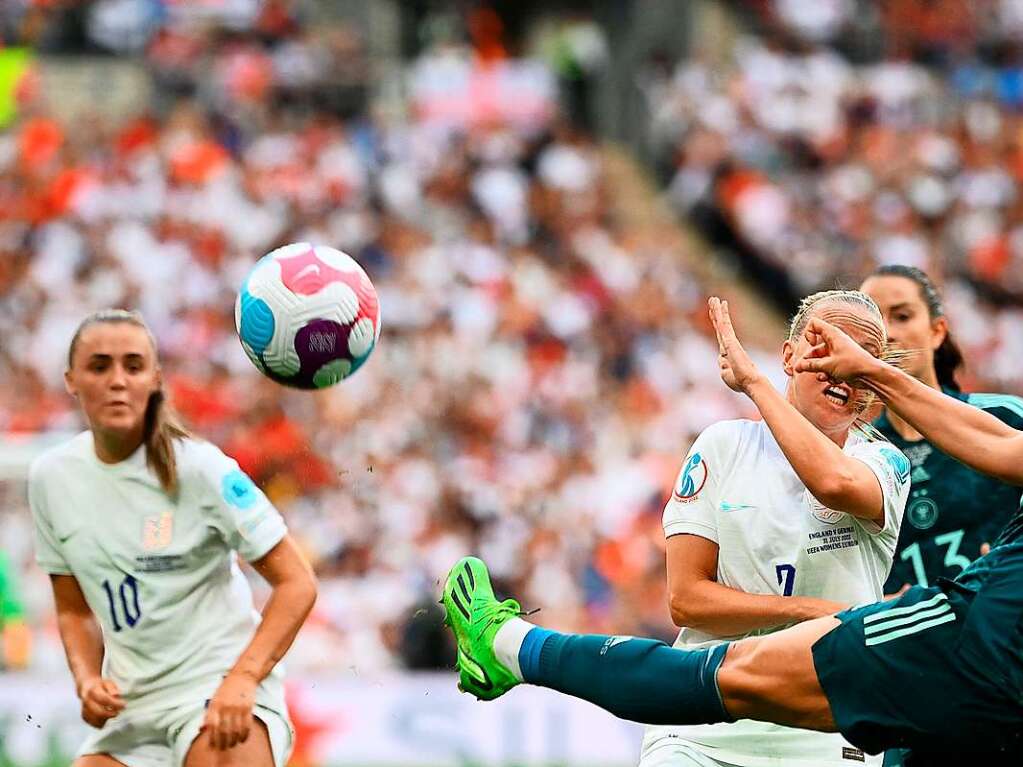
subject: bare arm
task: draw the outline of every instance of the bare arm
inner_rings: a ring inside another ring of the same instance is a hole
[[[76,689],[80,694],[84,682],[100,676],[104,651],[103,639],[101,629],[86,601],[76,577],[68,575],[50,575],[53,590],[59,631]]]
[[[208,706],[203,727],[210,729],[210,742],[216,750],[228,749],[247,739],[252,726],[252,712],[257,687],[287,652],[315,602],[317,590],[315,577],[310,566],[291,537],[287,535],[265,555],[251,564],[271,585],[272,593],[263,610],[262,620],[253,637],[224,680]]]
[[[1012,428],[992,415],[925,385],[893,366],[871,356],[834,326],[815,318],[807,325],[807,336],[815,345],[810,355],[797,363],[797,369],[825,374],[837,380],[855,381],[872,389],[891,409],[915,428],[930,442],[941,450],[974,469],[1008,483],[1023,485],[1023,433]]]
[[[115,716],[125,707],[116,683],[101,678],[104,653],[103,637],[100,626],[88,605],[76,577],[68,575],[51,575],[51,585],[53,590],[59,631],[78,696],[82,702],[82,718],[93,727],[101,727],[106,720]]]
[[[866,464],[844,453],[841,448],[807,420],[762,376],[737,339],[729,316],[727,304],[711,297],[710,312],[720,347],[719,364],[723,381],[734,390],[747,394],[757,407],[796,474],[816,499],[830,509],[841,511],[882,526],[884,522],[884,499],[878,479]]]
[[[816,499],[830,509],[846,512],[858,518],[868,520],[882,527],[884,522],[883,494],[877,477],[865,463],[844,453],[842,449],[809,422],[765,379],[760,378],[748,386],[747,393],[757,407],[796,474]]]
[[[286,536],[261,559],[250,563],[272,587],[272,593],[264,608],[261,622],[253,638],[231,670],[231,674],[243,674],[258,682],[263,680],[287,652],[316,600],[317,588],[315,577],[310,566],[290,536]]]
[[[916,428],[930,442],[941,450],[974,469],[1008,483],[1023,485],[1023,433],[1009,426],[991,414],[925,385],[893,366],[880,362],[864,380],[893,411]]]
[[[689,534],[673,535],[667,539],[667,567],[670,610],[674,624],[718,635],[729,636],[743,634],[756,629],[772,628],[836,613],[849,605],[808,597],[751,594],[722,585],[716,581],[718,545],[708,539]]]

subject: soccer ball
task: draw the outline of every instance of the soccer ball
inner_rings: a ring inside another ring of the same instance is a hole
[[[321,389],[340,382],[362,366],[374,348],[380,332],[379,304],[375,289],[365,272],[350,256],[333,248],[296,242],[276,249],[257,262],[250,271],[238,295],[235,310],[236,327],[245,352],[259,370],[277,383],[303,389]]]

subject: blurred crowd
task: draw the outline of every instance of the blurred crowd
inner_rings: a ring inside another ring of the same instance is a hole
[[[744,268],[788,311],[805,293],[839,284],[853,287],[876,266],[897,263],[920,267],[943,282],[951,325],[970,362],[968,385],[1023,392],[1023,197],[1018,192],[1023,170],[1023,47],[1020,43],[1023,3],[1016,0],[862,2],[857,0],[766,0],[739,4],[748,13],[748,29],[726,53],[706,46],[672,68],[660,66],[646,81],[653,145],[673,203],[715,240],[739,255]]]
[[[0,9],[0,41],[31,48],[43,54],[136,57],[145,62],[153,82],[153,107],[164,111],[179,98],[199,98],[211,115],[228,123],[268,120],[268,105],[312,108],[346,117],[360,115],[365,108],[369,64],[365,37],[353,25],[340,23],[327,25],[309,23],[313,4],[307,0],[231,0],[208,2],[169,0],[7,0]],[[230,135],[219,137],[232,149]]]
[[[226,109],[214,91],[197,90],[164,111],[117,124],[95,117],[86,127],[61,125],[41,107],[30,108],[0,139],[0,434],[73,433],[83,422],[60,383],[69,339],[80,318],[99,306],[138,307],[157,335],[171,399],[191,427],[235,457],[277,504],[322,577],[318,607],[289,658],[289,668],[369,672],[398,667],[441,668],[453,658],[439,625],[436,595],[447,566],[466,551],[486,556],[500,586],[544,611],[545,626],[670,637],[664,590],[661,508],[681,456],[697,433],[711,422],[747,411],[720,382],[705,313],[705,288],[684,268],[670,231],[626,225],[615,211],[616,190],[594,139],[559,119],[548,78],[536,62],[495,61],[482,66],[470,49],[448,46],[425,54],[411,69],[413,105],[407,116],[349,117],[295,102],[276,89]],[[233,310],[237,288],[256,259],[279,244],[303,240],[329,244],[351,253],[367,269],[380,295],[384,332],[373,358],[353,379],[317,395],[287,390],[262,378],[246,359],[235,336]],[[0,483],[0,539],[20,573],[23,608],[36,634],[34,664],[55,669],[63,665],[45,576],[32,566],[31,529],[20,482]],[[506,88],[505,98],[451,105],[481,80]]]
[[[154,83],[152,109],[125,121],[95,114],[63,123],[32,81],[18,96],[21,116],[0,134],[0,430],[6,444],[54,439],[83,427],[61,381],[69,339],[80,318],[99,306],[140,308],[157,336],[171,399],[189,425],[233,455],[278,505],[321,576],[321,598],[288,661],[291,669],[373,671],[445,667],[452,659],[435,601],[447,565],[468,551],[487,557],[500,587],[545,610],[543,623],[554,628],[671,637],[664,592],[661,508],[683,451],[705,425],[751,411],[720,383],[703,301],[708,287],[686,267],[671,223],[622,213],[654,202],[626,191],[591,134],[563,115],[588,113],[583,61],[599,72],[608,52],[590,24],[574,21],[551,40],[582,40],[551,66],[508,56],[494,13],[470,15],[465,45],[449,35],[406,64],[404,110],[371,108],[364,36],[346,25],[309,25],[300,1],[239,0],[211,5],[163,0],[108,0],[91,3],[15,0],[0,12],[3,39],[65,49],[71,33],[85,51],[131,52]],[[943,282],[952,327],[971,364],[967,387],[1023,392],[1023,201],[1016,190],[1023,175],[1023,58],[991,18],[1010,30],[1012,0],[972,2],[965,21],[942,0],[893,4],[838,0],[740,2],[753,24],[728,52],[699,46],[682,63],[645,71],[652,146],[673,204],[741,260],[742,269],[787,312],[807,291],[856,283],[877,264],[919,265]],[[305,240],[342,248],[364,265],[380,294],[384,332],[373,358],[352,380],[316,395],[286,390],[259,376],[242,352],[234,330],[235,291],[256,259],[280,244]],[[32,565],[31,526],[20,481],[0,482],[0,615],[11,625],[25,619],[33,634],[31,664],[62,668],[47,579]],[[7,633],[7,659],[30,657],[24,635]]]

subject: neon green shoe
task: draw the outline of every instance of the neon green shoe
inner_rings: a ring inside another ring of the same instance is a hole
[[[457,646],[456,668],[459,672],[459,689],[471,693],[481,700],[493,700],[520,683],[497,658],[493,648],[494,638],[499,628],[512,618],[521,614],[519,603],[511,598],[500,603],[494,594],[487,568],[483,561],[474,557],[464,557],[449,571],[441,601],[446,610],[445,624],[453,630]]]

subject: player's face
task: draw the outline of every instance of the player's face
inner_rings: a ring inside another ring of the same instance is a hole
[[[859,288],[877,303],[885,320],[889,343],[897,348],[905,350],[918,350],[917,354],[910,355],[899,365],[916,378],[926,378],[933,375],[934,352],[942,343],[947,333],[947,324],[943,317],[932,321],[918,285],[909,278],[891,275],[869,277]]]
[[[820,381],[815,373],[794,373],[795,362],[809,351],[810,343],[801,335],[796,342],[785,342],[783,362],[786,373],[792,377],[787,396],[797,410],[820,430],[829,435],[843,435],[863,411],[869,392],[845,383],[835,384]],[[812,314],[838,327],[874,356],[879,356],[885,347],[884,327],[864,307],[836,301],[817,308]]]
[[[66,385],[69,393],[77,397],[92,431],[141,438],[146,410],[150,395],[160,387],[160,372],[156,362],[154,350],[145,329],[128,323],[97,323],[86,328],[80,335],[71,368],[66,372]]]

